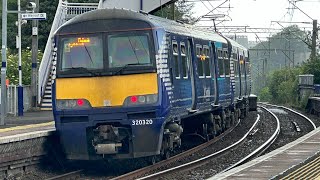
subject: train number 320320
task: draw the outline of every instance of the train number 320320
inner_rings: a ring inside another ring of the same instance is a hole
[[[152,119],[148,119],[146,120],[132,120],[132,124],[133,126],[146,125],[152,125],[153,124],[153,120]]]

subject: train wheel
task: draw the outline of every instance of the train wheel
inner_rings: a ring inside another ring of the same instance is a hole
[[[235,118],[236,120],[235,116],[235,112],[231,112],[230,115],[230,124],[232,127],[235,123]]]
[[[202,130],[203,128],[203,133],[202,133],[205,140],[205,141],[209,141],[210,140],[208,130],[208,124],[203,124]]]
[[[226,116],[226,129],[229,129],[231,125],[231,114],[229,110],[227,110],[226,114],[225,112]]]
[[[166,150],[164,153],[163,159],[164,158],[165,159],[169,159],[171,156],[171,151],[170,150]]]
[[[224,132],[226,128],[226,115],[225,111],[222,111],[220,117],[221,115],[221,126],[222,132]]]
[[[250,111],[249,104],[247,102],[246,106],[246,110],[245,108],[246,112],[246,117],[249,113],[249,109]]]
[[[215,122],[214,120],[215,124],[214,122],[215,133],[216,135],[220,135],[222,132],[221,121],[221,117],[222,116],[218,115],[216,116],[215,117]]]
[[[154,155],[156,156],[151,156],[149,160],[150,164],[153,165],[160,161],[161,160],[158,155]]]
[[[209,117],[210,119],[210,124],[208,129],[209,129],[211,137],[214,138],[216,135],[216,129],[215,118],[213,114],[211,112]]]
[[[235,116],[237,122],[240,118],[241,114],[241,111],[238,107],[235,111]]]

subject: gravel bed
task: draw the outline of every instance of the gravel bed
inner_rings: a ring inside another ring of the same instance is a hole
[[[306,116],[313,121],[317,128],[318,127],[320,126],[320,117],[316,115],[307,113],[308,112],[304,111],[294,108],[291,108],[298,112]]]
[[[85,166],[80,165],[83,163],[74,163],[78,166],[71,168],[74,169],[83,169],[80,167],[85,167],[86,171],[81,177],[81,179],[108,179],[149,165],[145,157],[140,159],[128,160],[99,161],[95,162],[85,162]],[[173,164],[168,168],[175,166],[180,165],[216,152],[237,141],[242,137],[253,124],[256,119],[256,112],[250,112],[248,116],[245,120],[242,120],[239,124],[233,131],[211,146],[198,153],[192,155],[185,159],[180,161]],[[51,177],[58,174],[63,171],[59,169],[53,170],[41,170],[36,172],[28,175],[23,178],[28,179],[38,179],[37,177],[42,177],[41,180],[44,177]],[[254,139],[245,142],[246,146],[250,146],[254,141]],[[240,153],[236,150],[232,151],[236,154]],[[258,134],[260,130],[258,130],[256,134]],[[191,147],[186,146],[186,149]],[[198,139],[199,143],[202,141]],[[180,149],[177,153],[181,151]],[[197,144],[191,145],[193,146]]]
[[[64,173],[65,172],[54,163],[50,162],[46,162],[44,163],[38,164],[31,166],[33,167],[28,167],[28,169],[32,169],[24,174],[22,177],[14,177],[11,179],[28,180],[41,180],[56,176]],[[7,178],[10,179],[12,178]]]
[[[170,166],[165,168],[165,169],[177,166],[200,158],[216,152],[237,141],[251,128],[257,117],[256,113],[250,113],[249,118],[242,120],[239,124],[234,130],[217,142],[201,151],[175,163],[170,164]],[[127,160],[121,161],[117,160],[111,163],[107,163],[104,167],[104,170],[97,171],[96,169],[92,171],[92,174],[88,171],[80,177],[82,179],[97,179],[95,178],[104,179],[109,179],[116,176],[132,171],[136,169],[144,167],[148,165],[144,159],[140,160],[133,159],[135,160]],[[202,142],[202,140],[198,138],[192,136],[188,138],[195,140],[199,140],[197,141]],[[192,147],[193,146],[197,145],[201,143],[192,143]],[[192,148],[188,145],[186,145],[187,148]],[[178,152],[182,152],[179,149]]]
[[[260,113],[261,119],[257,125],[254,129],[255,133],[251,135],[240,145],[221,155],[216,158],[212,159],[206,164],[197,168],[184,172],[177,172],[161,178],[159,179],[205,179],[211,177],[229,167],[233,164],[237,162],[245,157],[262,145],[263,143],[269,139],[274,132],[276,128],[276,121],[270,115],[265,113]],[[252,116],[252,112],[244,121],[249,121],[255,119],[255,116]],[[213,153],[213,151],[210,152]]]
[[[107,179],[147,166],[149,162],[144,158],[139,159],[129,160],[123,160],[88,162],[78,163],[80,162],[75,162],[76,166],[63,170],[53,163],[49,163],[33,166],[32,170],[21,177],[12,177],[15,179],[19,179],[26,180],[31,179],[35,180],[39,179],[43,179],[55,176],[64,172],[86,167],[86,172],[83,174],[81,179]],[[261,134],[267,138],[266,134],[272,129],[267,127],[273,125],[267,120],[270,119],[270,115],[260,112],[261,119],[258,125],[259,127],[257,132],[253,136],[242,143],[241,147],[237,147],[231,150],[231,151],[220,156],[215,160],[192,171],[181,174],[177,173],[163,179],[178,179],[182,178],[187,179],[201,179],[209,177],[221,171],[240,159],[247,154],[256,148],[258,144],[265,141],[260,138],[254,138]],[[287,112],[287,114],[280,110],[275,110],[275,108],[271,108],[279,118],[281,125],[281,131],[278,138],[273,145],[269,148],[267,152],[280,147],[304,135],[310,131],[310,126],[306,125],[304,119],[291,113]],[[253,124],[256,119],[256,112],[250,112],[247,118],[241,121],[239,125],[231,132],[220,140],[209,147],[182,160],[173,164],[168,168],[175,166],[180,165],[216,152],[237,141],[242,137]],[[296,110],[313,120],[317,127],[320,126],[320,117]],[[201,143],[195,143],[193,144],[188,144],[176,152],[174,153],[176,154],[191,148]],[[302,131],[297,133],[291,121],[297,122]],[[187,137],[192,138],[191,142],[201,141],[201,139],[193,137]]]
[[[313,128],[309,122],[300,116],[297,115],[289,111],[282,109],[275,108],[270,106],[265,106],[271,111],[276,115],[277,115],[280,122],[280,133],[277,139],[270,147],[265,153],[270,152],[287,144],[299,138],[313,130]],[[297,123],[301,130],[302,131],[298,132],[297,131],[293,123],[293,121]]]

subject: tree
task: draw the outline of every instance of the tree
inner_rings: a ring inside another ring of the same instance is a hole
[[[310,58],[307,62],[305,62],[302,66],[302,73],[305,74],[310,74],[314,75],[314,83],[316,84],[320,84],[320,56],[318,55],[313,59]]]
[[[264,82],[264,77],[268,74],[272,73],[273,71],[285,68],[293,68],[293,66],[299,66],[305,61],[306,61],[311,51],[308,48],[308,42],[306,41],[307,33],[298,28],[298,26],[294,25],[285,28],[280,32],[268,38],[269,41],[265,41],[261,42],[254,47],[249,49],[250,53],[250,60],[252,64],[252,69],[254,70],[252,73],[253,79],[256,79],[253,81],[255,93],[259,93],[261,88],[264,88],[260,85],[265,83],[261,83],[262,80]]]
[[[43,52],[50,32],[52,23],[54,19],[59,0],[40,0],[39,11],[39,12],[43,12],[47,13],[47,19],[42,21],[39,21],[39,37],[38,35],[39,49]],[[8,48],[12,50],[12,52],[16,52],[16,45],[15,38],[17,34],[17,27],[15,24],[18,18],[17,19],[17,14],[8,14]],[[32,30],[32,21],[28,21],[28,23],[22,26],[22,38],[21,45],[22,49],[26,49],[31,46]],[[17,0],[8,0],[8,10],[17,10]],[[100,1],[98,0],[70,0],[67,2],[74,2],[74,3],[78,2],[85,3],[85,2],[96,3]],[[28,0],[21,0],[21,11],[26,10]],[[2,11],[2,3],[0,6]],[[1,20],[0,23],[1,25]]]
[[[10,84],[18,85],[19,81],[18,61],[18,54],[10,52],[9,50],[8,54],[7,63],[7,79],[11,80],[10,81]],[[31,83],[31,75],[30,77],[31,71],[31,67],[32,63],[31,58],[31,50],[29,49],[25,49],[27,50],[22,50],[22,78],[23,76],[22,81],[23,85],[30,85]],[[39,65],[43,54],[39,51],[38,62],[38,67]]]
[[[11,49],[15,49],[16,47],[16,41],[15,43],[16,38],[15,38],[17,34],[17,27],[15,24],[15,23],[17,20],[17,14],[14,14],[10,13],[8,14],[7,15],[7,46]],[[7,9],[10,10],[17,10],[17,0],[8,0],[7,3]],[[1,14],[1,18],[2,17],[2,3],[0,4]],[[0,22],[0,27],[2,30],[2,18],[1,19]],[[2,41],[2,36],[0,36],[0,41]]]
[[[192,9],[194,6],[194,4],[192,3],[188,3],[183,0],[179,0],[173,4],[166,5],[166,6],[159,9],[152,13],[154,15],[165,18],[170,19],[178,20],[182,21],[186,23],[193,24],[194,20],[195,20],[194,17],[192,17],[193,14]],[[174,7],[174,14],[173,11],[173,5]]]

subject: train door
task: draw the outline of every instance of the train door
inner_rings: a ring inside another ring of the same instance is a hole
[[[239,66],[240,64],[240,75],[241,91],[241,95],[243,98],[246,94],[246,86],[245,71],[245,63],[244,54],[243,51],[240,55]]]
[[[191,108],[192,104],[192,88],[190,72],[190,47],[188,39],[184,39],[176,37],[171,42],[172,62],[171,60],[172,67],[170,68],[172,77],[174,97],[172,101],[172,110],[178,114],[188,113],[186,110]]]
[[[245,65],[246,81],[246,95],[249,96],[251,92],[251,81],[250,66],[249,60],[246,54],[245,59]]]
[[[218,62],[218,77],[219,97],[219,103],[224,106],[226,106],[229,104],[227,103],[231,101],[231,97],[230,78],[230,60],[228,57],[228,51],[227,44],[223,44],[222,48],[217,48]]]
[[[239,52],[237,48],[235,48],[235,52],[234,50],[232,58],[233,63],[233,67],[235,83],[235,96],[236,98],[240,98],[241,94],[241,89],[240,76],[239,71],[240,73],[239,66]]]
[[[217,106],[218,106],[218,88],[217,77],[217,73],[218,69],[216,65],[217,63],[217,54],[215,44],[214,42],[211,42],[210,51],[211,58],[210,63],[211,77],[212,87],[211,91],[214,96],[213,98],[212,105]]]
[[[214,87],[214,83],[212,81],[212,77],[215,77],[211,74],[210,65],[211,65],[210,61],[211,57],[210,53],[210,49],[207,42],[203,42],[199,41],[196,44],[195,48],[196,58],[196,67],[197,65],[196,72],[197,76],[196,80],[197,92],[197,108],[201,110],[206,110],[215,99]]]

